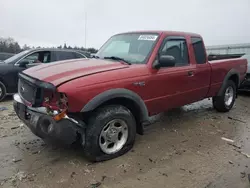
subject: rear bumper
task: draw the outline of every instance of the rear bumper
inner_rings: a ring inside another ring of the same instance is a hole
[[[29,128],[34,134],[41,138],[58,142],[63,143],[69,145],[75,142],[78,140],[80,135],[82,139],[83,142],[85,139],[84,131],[85,129],[85,124],[82,122],[76,121],[75,119],[67,117],[62,119],[59,121],[55,121],[52,116],[47,115],[45,109],[41,107],[42,108],[33,108],[25,106],[22,100],[18,94],[15,94],[14,97],[13,107],[17,115]]]

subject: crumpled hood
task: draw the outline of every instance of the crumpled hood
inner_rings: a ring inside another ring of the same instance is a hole
[[[110,71],[129,67],[129,65],[125,65],[119,62],[109,61],[110,60],[94,59],[73,59],[75,60],[70,60],[57,62],[36,66],[25,70],[23,73],[37,79],[51,83],[55,86],[57,86],[65,82],[81,77],[102,72]]]

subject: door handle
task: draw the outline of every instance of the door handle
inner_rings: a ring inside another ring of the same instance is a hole
[[[192,71],[188,71],[188,76],[190,77],[194,76],[194,72]]]

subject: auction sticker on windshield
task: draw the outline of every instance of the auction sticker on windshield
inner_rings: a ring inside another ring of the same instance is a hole
[[[157,35],[140,35],[138,39],[139,40],[146,40],[155,41],[157,39]]]

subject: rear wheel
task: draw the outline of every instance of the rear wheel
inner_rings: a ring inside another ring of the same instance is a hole
[[[233,106],[235,101],[236,95],[236,85],[232,80],[228,80],[228,81],[224,88],[223,87],[223,92],[221,96],[217,96],[213,97],[213,105],[216,110],[220,112],[228,112]]]
[[[84,152],[86,156],[89,160],[94,162],[101,161],[109,160],[115,158],[124,154],[130,150],[133,146],[135,140],[136,132],[136,122],[134,117],[130,111],[124,106],[112,105],[113,106],[108,106],[98,109],[95,114],[91,117],[88,122],[88,126],[86,130],[85,144],[84,148]]]
[[[4,84],[0,81],[0,102],[5,98],[6,94],[6,88]]]

